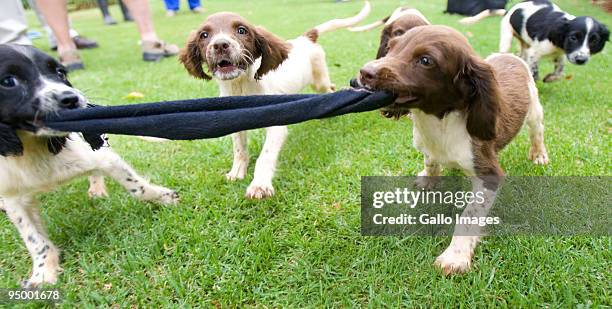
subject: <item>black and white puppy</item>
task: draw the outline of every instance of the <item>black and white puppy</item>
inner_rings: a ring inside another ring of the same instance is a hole
[[[44,283],[55,284],[60,270],[58,250],[50,241],[43,227],[35,198],[36,194],[49,190],[76,177],[91,175],[90,196],[106,196],[103,175],[107,175],[115,179],[136,198],[168,204],[178,203],[177,192],[151,184],[139,175],[116,154],[107,147],[103,148],[99,138],[89,137],[85,139],[80,135],[54,132],[40,128],[39,120],[52,113],[67,109],[86,108],[88,103],[86,98],[68,82],[65,68],[53,58],[32,47],[15,45],[0,45],[0,120],[0,209],[4,211],[18,230],[32,258],[33,267],[30,279],[23,283],[24,287],[32,288]]]
[[[521,45],[521,56],[530,66],[534,79],[538,80],[538,61],[545,56],[552,56],[555,64],[554,72],[549,74],[544,78],[544,82],[550,82],[558,80],[562,75],[564,67],[564,54],[571,63],[582,65],[587,63],[591,55],[598,53],[603,49],[605,44],[609,39],[609,32],[606,26],[591,17],[585,16],[576,17],[563,11],[556,5],[546,0],[534,0],[520,3],[511,8],[502,20],[501,24],[500,49],[501,53],[510,52],[513,36],[517,38]]]

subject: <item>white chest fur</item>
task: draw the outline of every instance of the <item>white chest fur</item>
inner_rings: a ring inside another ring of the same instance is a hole
[[[473,158],[471,138],[466,128],[466,116],[462,113],[457,111],[447,114],[444,118],[440,119],[433,115],[426,114],[419,110],[412,110],[412,117],[414,125],[413,130],[413,134],[414,146],[421,152],[435,162],[444,166],[461,169],[468,174],[473,174]]]

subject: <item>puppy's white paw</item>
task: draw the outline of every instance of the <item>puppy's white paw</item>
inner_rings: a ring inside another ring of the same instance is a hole
[[[471,266],[472,253],[466,251],[448,247],[442,254],[436,258],[435,265],[442,270],[445,275],[460,274],[467,272]]]
[[[104,198],[109,196],[107,192],[106,186],[102,183],[103,184],[99,184],[91,185],[88,191],[88,196],[91,198]]]
[[[229,181],[233,181],[240,180],[244,179],[246,172],[245,170],[235,169],[233,169],[225,175],[227,180]]]
[[[415,185],[420,189],[430,190],[433,189],[440,180],[440,178],[435,176],[429,176],[425,169],[424,171],[419,172],[415,180]]]
[[[53,285],[57,283],[58,275],[64,270],[59,267],[59,256],[57,251],[58,250],[51,246],[41,254],[41,259],[36,259],[34,263],[36,264],[32,271],[32,276],[27,280],[22,281],[21,284],[22,288],[31,289],[36,288],[44,284],[49,284]]]
[[[249,186],[246,191],[246,192],[245,196],[250,199],[262,199],[272,197],[274,194],[274,189],[271,183],[265,183],[267,184],[253,182]]]
[[[542,146],[540,147],[532,145],[529,152],[529,158],[534,164],[541,165],[545,165],[549,163],[548,155],[546,149]]]
[[[166,188],[158,186],[151,186],[149,187],[142,187],[140,188],[142,195],[139,197],[141,200],[155,202],[166,205],[174,205],[178,204],[180,200],[180,196],[176,191]]]

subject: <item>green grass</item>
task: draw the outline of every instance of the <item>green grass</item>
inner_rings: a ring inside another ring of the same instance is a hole
[[[65,294],[64,306],[166,306],[343,307],[364,306],[447,307],[508,306],[543,307],[612,306],[610,294],[612,247],[611,237],[491,237],[478,247],[470,274],[445,278],[432,265],[434,259],[448,244],[449,238],[413,237],[360,237],[360,175],[415,175],[422,167],[422,157],[412,146],[410,121],[390,121],[373,112],[290,126],[290,137],[281,155],[274,199],[256,202],[243,199],[263,137],[261,129],[250,138],[251,166],[247,179],[230,184],[224,177],[231,164],[231,138],[152,144],[134,138],[114,136],[111,141],[114,149],[152,181],[180,190],[183,202],[177,207],[162,207],[134,201],[110,180],[111,198],[91,201],[86,197],[87,181],[78,180],[40,198],[50,237],[62,251],[63,272],[58,286]],[[527,160],[528,138],[523,131],[501,155],[501,164],[508,175],[611,175],[610,136],[611,59],[609,46],[584,67],[568,65],[565,73],[573,78],[552,84],[538,84],[545,111],[546,140],[552,164],[545,167],[535,166]],[[175,58],[154,64],[141,62],[135,25],[104,26],[97,9],[70,14],[75,27],[84,35],[97,39],[102,48],[82,52],[87,69],[70,75],[73,84],[84,91],[94,103],[109,105],[217,96],[216,85],[192,79]],[[291,38],[328,19],[350,15],[360,9],[360,0],[336,5],[331,1],[250,1],[203,1],[209,12],[231,9],[285,38]],[[323,35],[320,41],[326,50],[333,82],[342,87],[376,52],[379,32],[357,33],[340,31]],[[467,35],[478,53],[484,57],[497,49],[499,18],[491,18],[468,28],[457,23],[460,17],[444,15],[445,0],[403,2],[375,0],[369,22],[386,15],[399,4],[417,6],[433,23],[453,26]],[[0,226],[0,287],[13,287],[30,272],[30,260],[20,238],[10,222],[2,216]],[[188,35],[204,18],[185,11],[174,19],[166,19],[160,2],[153,1],[157,31],[164,40],[182,45]],[[591,15],[612,26],[612,18],[583,0],[557,0],[560,6],[576,15]],[[144,99],[132,102],[124,97],[133,90],[146,94]],[[544,61],[541,70],[543,76],[553,68]],[[46,40],[36,40],[34,44],[46,50]],[[121,14],[115,5],[113,12],[118,19]]]

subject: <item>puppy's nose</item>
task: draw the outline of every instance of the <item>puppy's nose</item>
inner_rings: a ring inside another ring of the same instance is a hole
[[[68,91],[64,91],[64,92],[57,94],[55,94],[55,98],[56,100],[62,108],[73,109],[79,107],[79,101],[80,101],[79,97],[76,93]]]
[[[575,60],[576,64],[581,65],[585,64],[588,60],[588,57],[578,56]]]
[[[369,85],[375,79],[377,74],[377,70],[374,67],[370,66],[364,66],[360,71],[360,78],[361,84],[365,85]]]
[[[230,46],[228,41],[224,40],[217,40],[213,45],[214,50],[217,52],[222,52],[226,51],[229,47]]]

